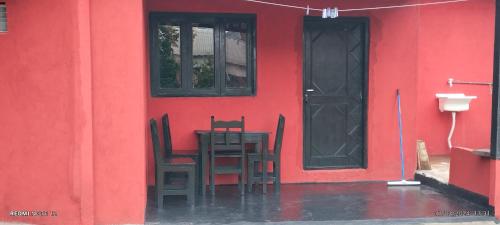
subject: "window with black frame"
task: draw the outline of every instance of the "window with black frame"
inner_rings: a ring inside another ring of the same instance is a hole
[[[255,95],[255,85],[256,81],[255,70],[255,16],[246,14],[216,14],[150,13],[150,37],[151,95],[157,97],[180,96],[246,96]]]

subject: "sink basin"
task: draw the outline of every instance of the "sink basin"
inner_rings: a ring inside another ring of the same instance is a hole
[[[448,138],[448,146],[451,150],[452,146],[451,141],[455,127],[456,119],[456,113],[465,111],[469,110],[470,106],[470,101],[477,98],[477,96],[467,96],[463,93],[451,94],[447,94],[439,93],[435,95],[439,100],[439,110],[442,112],[451,112],[452,118],[452,124],[450,132]]]
[[[446,111],[453,112],[460,112],[469,110],[471,100],[477,98],[477,96],[466,96],[466,95],[462,93],[454,94],[445,94],[440,93],[436,94],[436,96],[439,100],[439,110],[442,112]]]

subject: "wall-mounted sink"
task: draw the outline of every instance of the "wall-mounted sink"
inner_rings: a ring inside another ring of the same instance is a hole
[[[450,132],[448,138],[448,146],[451,150],[452,146],[451,140],[455,128],[456,118],[456,113],[459,112],[468,111],[470,108],[470,103],[472,99],[476,99],[478,96],[467,96],[463,93],[449,94],[439,93],[435,95],[439,100],[439,109],[442,113],[446,111],[451,112],[452,116],[452,124]]]
[[[454,94],[445,94],[440,93],[436,94],[436,96],[439,100],[439,108],[441,112],[447,111],[454,112],[460,112],[469,110],[471,100],[477,98],[477,96],[466,96],[466,95],[462,93]]]

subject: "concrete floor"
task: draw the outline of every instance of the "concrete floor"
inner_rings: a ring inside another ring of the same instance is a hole
[[[445,155],[441,156],[429,156],[429,160],[431,165],[431,170],[420,170],[416,171],[416,173],[424,176],[430,178],[434,179],[440,182],[441,183],[448,184],[449,180],[450,163],[450,159],[448,155]]]
[[[187,205],[184,197],[167,197],[164,209],[154,208],[154,198],[149,197],[146,219],[147,224],[253,224],[257,223],[274,224],[397,224],[419,224],[448,223],[477,222],[474,224],[482,224],[494,222],[494,218],[489,216],[441,216],[442,212],[469,212],[484,213],[487,208],[454,196],[443,194],[428,186],[406,187],[387,187],[385,182],[364,183],[310,184],[292,184],[282,185],[282,192],[278,194],[271,192],[265,195],[259,192],[249,193],[244,197],[240,196],[236,186],[218,186],[215,197],[209,195],[205,198],[198,197],[195,207]]]

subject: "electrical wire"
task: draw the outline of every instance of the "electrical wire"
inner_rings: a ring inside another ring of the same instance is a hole
[[[340,10],[339,8],[339,11],[347,12],[350,11],[355,11],[372,10],[389,9],[398,8],[411,7],[426,6],[433,5],[448,4],[453,3],[466,2],[470,0],[450,0],[448,1],[443,1],[424,3],[409,4],[403,5],[384,6],[378,7],[365,8],[353,9],[346,9]]]
[[[359,11],[371,10],[390,9],[398,8],[413,7],[424,6],[435,5],[446,4],[455,3],[466,2],[470,0],[448,0],[446,1],[442,1],[423,3],[408,4],[402,5],[382,6],[378,7],[358,8],[345,9],[341,9],[337,10],[340,12]],[[292,5],[264,1],[258,0],[242,0],[242,1],[255,3],[264,4],[283,7],[293,8],[297,9],[306,10],[323,11],[323,9],[322,9]]]

